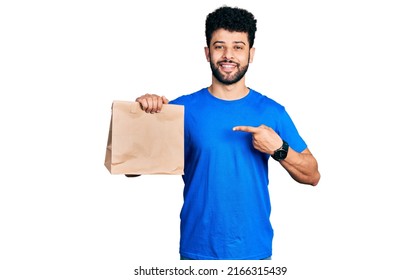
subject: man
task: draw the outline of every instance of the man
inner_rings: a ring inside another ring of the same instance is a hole
[[[205,53],[212,72],[212,84],[192,94],[181,96],[170,103],[185,106],[185,149],[184,202],[181,212],[181,230],[180,251],[181,259],[269,259],[272,254],[273,231],[269,218],[271,209],[268,188],[268,161],[271,157],[278,161],[297,182],[314,186],[318,184],[320,177],[316,160],[299,134],[292,121],[282,105],[246,86],[245,77],[248,67],[253,60],[255,50],[253,47],[256,29],[256,20],[252,14],[243,9],[223,6],[208,15],[206,21],[206,41]],[[157,113],[169,102],[165,97],[151,94],[147,94],[135,99],[146,112]]]

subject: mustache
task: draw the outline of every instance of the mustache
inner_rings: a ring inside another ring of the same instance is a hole
[[[223,63],[232,63],[238,65],[239,65],[239,64],[231,60],[227,59],[221,61],[219,61],[218,64]]]

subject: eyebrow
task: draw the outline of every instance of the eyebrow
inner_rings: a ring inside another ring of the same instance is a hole
[[[246,45],[246,43],[242,41],[235,41],[232,43],[237,44],[241,44]],[[224,41],[216,41],[212,44],[214,45],[220,43],[227,43]]]

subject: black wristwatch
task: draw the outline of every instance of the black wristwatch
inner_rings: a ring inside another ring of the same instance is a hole
[[[287,142],[283,140],[283,144],[282,145],[279,149],[275,150],[271,157],[277,161],[284,160],[287,156],[289,148],[289,146]]]

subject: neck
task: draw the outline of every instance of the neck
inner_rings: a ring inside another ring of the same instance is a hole
[[[249,88],[246,87],[244,83],[239,82],[231,85],[227,85],[216,82],[212,81],[214,82],[208,87],[209,92],[214,96],[217,98],[224,100],[235,100],[240,99],[246,96],[249,92]]]

